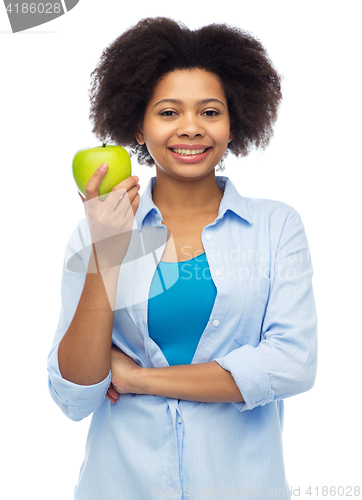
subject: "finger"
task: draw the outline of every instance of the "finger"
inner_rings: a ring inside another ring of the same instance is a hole
[[[127,197],[123,196],[126,194],[129,194],[132,189],[134,189],[137,184],[138,180],[138,176],[130,176],[119,183],[115,186],[113,188],[104,202],[105,208],[106,206],[109,211],[113,212],[117,207],[124,198],[128,204],[129,203]],[[124,204],[123,205],[123,209],[125,209]]]
[[[113,188],[111,192],[115,192],[121,190],[126,190],[126,192],[133,188],[138,183],[139,179],[137,176],[129,176],[115,186]]]
[[[114,210],[120,206],[120,210],[122,210],[126,213],[129,208],[130,208],[138,193],[140,188],[140,184],[137,184],[131,188],[126,192],[127,196],[124,196],[119,199],[117,204]]]
[[[117,401],[118,397],[119,397],[119,393],[115,390],[113,385],[111,382],[107,390],[107,396],[111,401],[111,398],[114,402]]]
[[[111,210],[115,212],[118,208],[118,211],[123,212],[124,217],[126,215],[128,210],[133,202],[140,188],[140,184],[136,184],[136,185],[132,187],[127,191],[121,190],[111,193],[112,196],[117,196],[117,193],[122,193],[122,195],[119,199],[115,198],[113,200],[114,202],[116,199],[116,203],[112,206]]]
[[[116,190],[120,188],[124,188],[129,189],[139,181],[139,177],[135,175],[131,175],[116,185],[112,190],[112,191]]]
[[[98,193],[99,187],[108,169],[108,165],[104,162],[94,173],[88,182],[85,189],[85,194],[86,200],[89,200],[98,197]]]
[[[109,393],[108,391],[106,395],[106,396],[112,404],[115,404],[117,400],[112,397]]]
[[[137,193],[134,199],[131,204],[131,205],[133,211],[133,213],[135,216],[138,209],[139,205],[140,197],[139,193]]]
[[[112,387],[114,386],[110,386],[108,389],[108,392],[113,399],[117,400],[119,396],[119,393]]]
[[[86,201],[86,200],[78,190],[78,193],[83,203]]]
[[[127,208],[125,214],[125,216],[131,217],[132,220],[136,214],[137,210],[138,210],[140,198],[140,194],[137,192],[133,198],[134,199],[130,200],[129,206]]]

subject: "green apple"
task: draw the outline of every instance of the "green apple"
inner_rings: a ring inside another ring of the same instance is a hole
[[[113,187],[131,175],[131,162],[129,154],[123,147],[119,146],[107,145],[104,142],[103,145],[95,148],[84,148],[77,151],[73,159],[72,167],[73,171],[73,177],[80,192],[85,196],[85,188],[90,179],[103,162],[108,164],[108,169],[99,187],[98,191],[100,199],[105,199]]]

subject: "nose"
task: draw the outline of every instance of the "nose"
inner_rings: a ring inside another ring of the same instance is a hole
[[[185,115],[181,119],[178,124],[177,136],[183,137],[187,137],[192,138],[197,137],[201,137],[205,135],[204,129],[200,120],[197,116],[189,114]]]

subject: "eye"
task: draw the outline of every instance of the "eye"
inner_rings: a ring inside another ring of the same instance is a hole
[[[168,117],[176,115],[176,112],[171,110],[167,110],[162,112],[161,111],[160,116],[164,116]]]
[[[221,113],[215,110],[206,110],[206,111],[201,114],[208,116],[209,117],[211,117],[216,116],[220,114]]]

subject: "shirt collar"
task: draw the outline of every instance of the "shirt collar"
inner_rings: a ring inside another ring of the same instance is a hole
[[[216,176],[216,179],[220,188],[224,190],[224,194],[219,207],[218,217],[223,216],[227,210],[231,210],[237,215],[251,224],[252,221],[248,211],[246,198],[240,195],[236,188],[229,178],[224,176]],[[140,200],[139,206],[136,215],[136,221],[140,232],[145,219],[149,213],[153,211],[157,220],[162,220],[162,215],[160,211],[153,201],[152,196],[152,192],[156,182],[156,175],[150,179]]]

